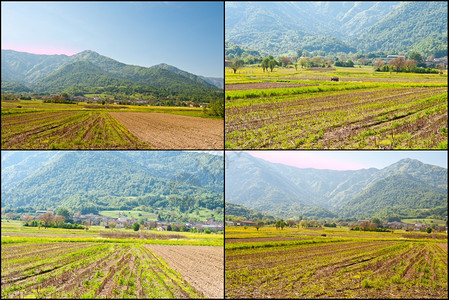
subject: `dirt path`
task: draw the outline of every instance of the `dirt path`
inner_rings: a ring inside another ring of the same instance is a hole
[[[181,276],[199,291],[203,293],[206,298],[224,298],[224,252],[223,247],[205,246],[166,245],[144,245],[149,249],[166,261],[171,268],[181,273]]]
[[[153,148],[158,149],[224,149],[223,139],[224,124],[223,120],[208,119],[204,118],[158,113],[122,112],[108,112],[137,137],[146,142]]]

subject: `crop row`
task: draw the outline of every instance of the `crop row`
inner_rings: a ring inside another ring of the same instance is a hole
[[[39,245],[44,251],[30,251],[28,256],[22,255],[18,258],[13,258],[13,253],[18,247],[27,245],[18,245],[14,244],[2,245],[2,253],[11,259],[2,259],[2,298],[20,298],[24,297],[41,298],[194,298],[203,297],[202,293],[197,291],[161,259],[148,249],[140,244],[122,243],[76,243],[70,247],[57,243],[63,247],[56,251],[52,248],[57,244],[51,243]]]
[[[362,148],[374,149],[385,148],[447,148],[447,94],[445,88],[402,88],[387,90],[372,89],[368,90],[337,93],[329,93],[325,95],[298,97],[287,96],[283,99],[277,96],[272,102],[268,97],[252,105],[236,106],[226,109],[226,148],[233,148]]]
[[[366,241],[293,245],[289,246],[247,249],[227,249],[225,269],[226,279],[226,297],[243,298],[319,298],[335,297],[339,298],[420,297],[440,298],[447,296],[447,253],[434,243],[395,241]]]
[[[122,125],[114,118],[106,112],[92,111],[80,111],[67,110],[63,111],[43,111],[18,114],[14,114],[2,116],[1,122],[2,132],[2,148],[14,149],[21,148],[48,149],[64,149],[69,148],[73,149],[118,148],[148,148],[148,145],[140,141],[134,136]]]

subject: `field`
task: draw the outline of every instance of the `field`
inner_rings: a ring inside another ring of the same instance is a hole
[[[278,68],[271,72],[263,72],[261,68],[253,67],[246,67],[233,74],[233,70],[227,69],[225,79],[225,148],[230,149],[416,149],[447,149],[447,75],[432,74],[388,73],[374,72],[371,67],[309,70],[286,68]],[[339,76],[339,82],[330,82],[332,76]]]
[[[2,222],[2,245],[1,284],[2,298],[205,298],[223,298],[223,235],[214,234],[172,233],[145,230],[137,232],[121,229],[108,230],[94,225],[88,230],[43,229],[22,227],[19,222]],[[186,272],[189,268],[193,273]]]
[[[166,107],[143,107],[127,105],[90,105],[85,103],[71,104],[61,104],[43,103],[39,100],[22,101],[2,101],[1,129],[2,141],[2,149],[217,149],[223,147],[223,120],[210,118],[205,115],[200,108]]]
[[[447,234],[407,233],[398,230],[393,232],[353,232],[345,228],[336,228],[315,230],[291,228],[280,230],[270,227],[262,228],[258,231],[254,228],[241,228],[232,227],[226,228],[225,253],[225,276],[226,288],[225,297],[234,298],[417,298],[448,298],[447,241]]]
[[[404,223],[410,224],[414,224],[417,222],[419,222],[425,225],[431,225],[433,224],[440,225],[444,226],[445,225],[445,221],[443,220],[433,219],[429,219],[425,218],[427,219],[402,219],[401,221]]]

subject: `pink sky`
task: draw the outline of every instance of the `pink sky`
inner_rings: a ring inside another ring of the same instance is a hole
[[[329,169],[336,170],[357,170],[369,167],[359,162],[359,163],[350,159],[350,156],[338,158],[331,155],[330,151],[257,151],[247,151],[247,153],[255,157],[260,158],[275,163],[279,163],[296,167],[301,168]]]
[[[71,49],[67,49],[59,47],[45,46],[46,47],[32,46],[19,46],[3,45],[2,43],[2,49],[8,50],[12,50],[16,51],[25,52],[36,54],[48,54],[46,55],[64,54],[70,56],[77,53],[82,52],[80,51]]]

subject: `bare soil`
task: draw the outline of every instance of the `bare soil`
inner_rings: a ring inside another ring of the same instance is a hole
[[[282,82],[259,82],[261,83],[256,83],[236,84],[226,85],[225,88],[226,91],[237,90],[260,89],[279,88],[295,87],[308,86],[313,86],[310,84],[286,83]]]
[[[224,298],[224,250],[222,247],[206,246],[169,245],[168,245],[144,245],[149,249],[168,263],[169,267],[179,272],[183,278],[191,284],[194,288],[203,293],[206,298]]]
[[[138,138],[148,143],[152,148],[159,149],[223,149],[224,131],[224,124],[223,120],[219,120],[177,115],[157,113],[125,112],[108,112]]]

